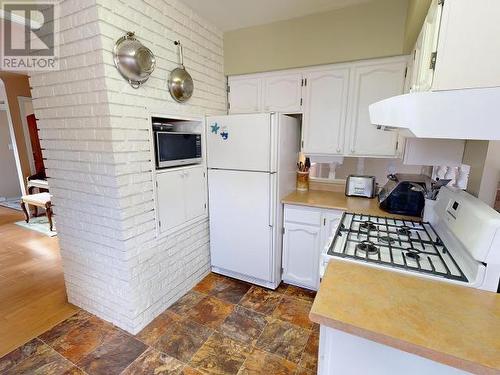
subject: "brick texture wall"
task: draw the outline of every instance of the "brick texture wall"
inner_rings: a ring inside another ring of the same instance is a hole
[[[149,111],[177,115],[199,116],[224,113],[226,106],[225,81],[223,71],[222,33],[198,16],[177,0],[66,0],[61,3],[61,71],[33,74],[30,80],[51,189],[69,301],[133,333],[137,332],[194,285],[209,269],[208,222],[203,220],[167,237],[156,238],[153,187],[153,162],[150,157],[153,144],[150,138],[148,117]],[[147,83],[136,91],[120,75],[113,64],[112,51],[114,42],[127,31],[134,31],[139,39],[152,50],[157,59],[157,67]],[[184,45],[185,64],[194,79],[195,92],[188,104],[178,104],[172,100],[166,87],[168,74],[178,63],[177,49],[173,42],[179,38]]]

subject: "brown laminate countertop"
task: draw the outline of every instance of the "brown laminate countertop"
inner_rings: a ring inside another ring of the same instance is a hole
[[[291,193],[282,199],[282,203],[287,204],[307,206],[330,209],[336,209],[356,213],[377,216],[404,218],[417,221],[421,219],[417,217],[403,216],[389,213],[379,208],[377,198],[372,199],[359,197],[346,197],[343,192],[337,192],[314,190],[310,190],[305,192],[297,191]]]
[[[500,294],[399,273],[341,260],[331,260],[328,266],[311,310],[310,319],[319,324],[333,328],[464,370],[480,374],[500,374]]]

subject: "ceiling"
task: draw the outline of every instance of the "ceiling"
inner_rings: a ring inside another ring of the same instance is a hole
[[[277,21],[295,18],[308,15],[368,2],[374,0],[181,0],[199,15],[208,20],[222,31],[228,31],[253,26],[265,24]]]

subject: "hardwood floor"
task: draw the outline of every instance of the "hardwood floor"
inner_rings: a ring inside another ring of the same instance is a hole
[[[61,261],[57,237],[51,237],[17,226],[13,222],[25,219],[22,212],[6,208],[0,206],[0,357],[66,319],[76,312],[77,308],[67,302]]]

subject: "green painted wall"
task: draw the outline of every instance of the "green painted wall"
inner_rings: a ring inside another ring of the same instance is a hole
[[[404,52],[405,29],[408,12],[408,2],[413,0],[377,0],[358,5],[284,21],[226,32],[224,36],[224,67],[226,75],[250,73],[347,61],[396,55],[400,55]]]
[[[404,41],[403,49],[404,53],[409,53],[411,52],[420,32],[422,26],[430,5],[432,0],[409,0],[408,5],[407,17],[406,21]]]

